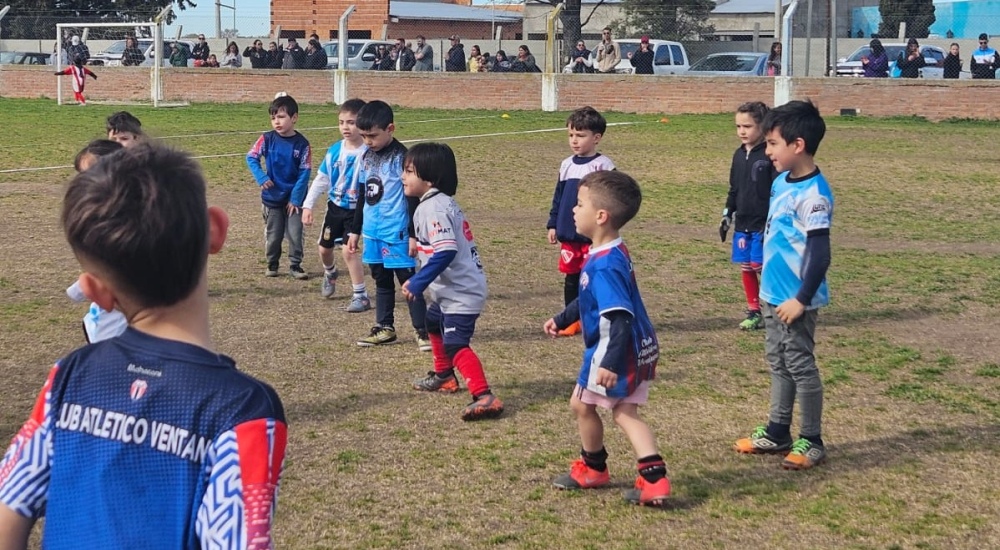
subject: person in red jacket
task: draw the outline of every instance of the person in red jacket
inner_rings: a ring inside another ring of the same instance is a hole
[[[98,76],[85,66],[82,56],[77,56],[74,60],[74,64],[61,71],[56,71],[54,74],[58,76],[65,75],[71,75],[73,78],[72,84],[73,84],[74,97],[80,106],[86,105],[86,101],[83,94],[85,86],[85,80],[86,76],[90,76],[96,80]]]

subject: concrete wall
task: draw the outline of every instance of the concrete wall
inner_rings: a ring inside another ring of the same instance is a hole
[[[556,75],[558,110],[569,110],[587,104],[600,110],[654,114],[711,113],[730,112],[739,104],[753,99],[773,103],[773,80],[766,78],[723,78],[658,76]],[[923,116],[934,121],[950,118],[1000,119],[1000,81],[963,81],[832,78],[793,78],[792,98],[811,98],[826,115],[837,115],[842,108],[857,108],[866,116]],[[346,95],[380,99],[409,108],[539,110],[542,106],[542,74],[403,73],[348,72]],[[318,71],[169,69],[162,72],[165,101],[269,103],[276,91],[286,90],[304,104],[324,104],[333,102],[334,71]],[[130,67],[103,68],[100,80],[87,82],[86,95],[92,100],[119,101],[149,101],[149,71]],[[55,77],[44,67],[0,66],[0,97],[53,98],[56,90]],[[64,98],[71,100],[70,83],[64,82]]]

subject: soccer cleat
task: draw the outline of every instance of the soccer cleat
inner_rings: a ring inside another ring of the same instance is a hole
[[[265,269],[264,275],[267,277],[277,277],[278,275],[278,270],[276,266],[274,267],[269,267],[266,271]]]
[[[374,326],[369,336],[361,339],[356,342],[359,347],[371,347],[383,345],[388,345],[397,343],[397,338],[395,330],[391,327]]]
[[[760,310],[748,310],[746,319],[740,323],[739,328],[745,331],[756,330],[764,327],[763,319]]]
[[[360,295],[362,296],[354,295],[350,302],[343,310],[349,313],[358,313],[367,311],[371,309],[371,299],[366,295]]]
[[[415,379],[413,385],[414,389],[431,392],[453,393],[458,392],[460,388],[456,377],[452,374],[445,378],[438,377],[435,372],[430,371],[426,377]]]
[[[638,476],[633,489],[626,491],[624,499],[631,503],[644,506],[662,506],[672,490],[669,478],[665,477],[654,483],[647,482],[642,476]]]
[[[338,274],[335,270],[334,272],[325,272],[323,278],[321,290],[321,296],[324,298],[332,298],[335,292]]]
[[[581,324],[578,320],[562,330],[558,331],[558,335],[566,337],[574,336],[580,333],[582,329]]]
[[[301,280],[307,280],[309,277],[307,273],[299,266],[290,266],[290,275],[296,279]]]
[[[782,468],[790,470],[802,470],[809,469],[826,461],[826,452],[823,446],[815,444],[804,438],[799,438],[791,445],[791,452],[787,454],[782,464]]]
[[[432,352],[432,346],[428,336],[425,332],[421,331],[417,331],[415,335],[415,340],[417,344],[418,348],[421,352]]]
[[[734,445],[734,450],[743,454],[777,454],[784,453],[792,448],[792,443],[791,438],[784,441],[776,441],[769,436],[766,430],[766,426],[761,425],[755,428],[751,435],[747,438],[742,438],[737,440]]]
[[[482,395],[467,406],[465,408],[462,413],[462,420],[467,421],[472,421],[482,419],[499,417],[503,413],[504,407],[502,401],[492,394],[488,393]]]
[[[553,485],[559,489],[570,490],[584,489],[600,487],[609,483],[610,477],[608,469],[602,472],[589,467],[581,457],[572,463],[569,473],[563,474],[553,480]]]

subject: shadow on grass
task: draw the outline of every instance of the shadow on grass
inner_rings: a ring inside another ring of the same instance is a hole
[[[820,313],[818,322],[819,326],[863,326],[868,322],[881,322],[886,320],[907,321],[917,320],[941,314],[944,311],[926,308],[915,308],[895,309],[891,308],[878,310],[861,310],[839,311],[831,313],[824,311]],[[675,317],[668,320],[654,320],[654,328],[661,333],[665,331],[674,332],[700,332],[731,331],[735,329],[741,319],[731,316],[725,317]]]

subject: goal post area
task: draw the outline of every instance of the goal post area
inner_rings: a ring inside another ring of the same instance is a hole
[[[53,61],[56,71],[62,71],[84,47],[89,55],[86,65],[97,74],[102,67],[134,66],[140,73],[122,71],[118,85],[133,89],[132,100],[112,102],[118,104],[151,105],[155,107],[182,106],[187,103],[164,103],[162,71],[169,58],[163,35],[164,14],[162,13],[152,21],[106,23],[102,22],[79,23],[57,23],[56,28],[57,51]],[[68,78],[56,78],[57,84],[56,96],[59,106],[72,101],[72,83]],[[135,48],[126,52],[126,41],[130,38],[135,39]],[[72,44],[71,40],[74,36],[79,38],[80,45]],[[101,100],[89,101],[100,105]],[[138,74],[146,74],[149,78],[143,78]]]

